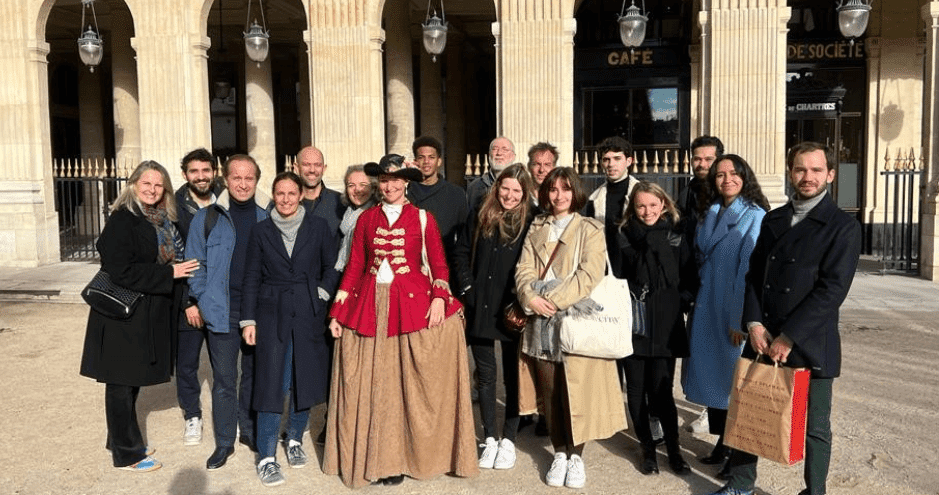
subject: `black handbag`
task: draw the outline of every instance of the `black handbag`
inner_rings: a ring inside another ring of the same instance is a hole
[[[81,296],[92,309],[110,318],[117,319],[127,319],[131,317],[143,295],[142,293],[124,288],[114,283],[107,272],[102,269],[98,271],[94,277],[82,291]]]

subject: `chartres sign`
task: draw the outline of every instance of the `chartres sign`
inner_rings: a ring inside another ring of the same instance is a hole
[[[835,111],[838,105],[834,102],[813,102],[811,103],[800,103],[787,105],[787,111],[791,113],[800,112],[812,112]]]
[[[840,40],[828,42],[823,41],[817,42],[803,41],[805,42],[792,42],[788,44],[787,51],[787,58],[789,62],[832,61],[863,60],[865,56],[864,45],[864,41],[857,41],[853,44],[847,41]]]

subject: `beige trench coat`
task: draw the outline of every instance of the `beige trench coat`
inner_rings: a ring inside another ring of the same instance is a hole
[[[615,361],[570,355],[562,355],[569,398],[573,439],[576,445],[591,440],[608,438],[627,427],[625,412]],[[563,279],[576,270],[570,278],[545,296],[562,311],[587,296],[603,277],[605,268],[606,246],[602,223],[574,213],[574,217],[558,241],[562,244],[551,266],[557,277]],[[553,216],[540,216],[534,220],[524,244],[516,274],[516,287],[522,307],[528,309],[528,304],[537,294],[530,288],[530,283],[538,278],[551,254],[546,246]],[[520,414],[532,414],[538,411],[534,380],[534,368],[530,364],[534,358],[522,352],[519,361],[519,398]],[[573,259],[577,242],[581,245],[580,260]]]

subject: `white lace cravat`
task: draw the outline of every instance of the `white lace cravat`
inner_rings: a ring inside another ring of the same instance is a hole
[[[376,282],[384,284],[390,284],[394,278],[394,272],[391,268],[386,257],[382,261],[379,267],[376,277]],[[401,215],[403,205],[395,205],[382,202],[382,210],[388,220],[390,226],[392,226]]]

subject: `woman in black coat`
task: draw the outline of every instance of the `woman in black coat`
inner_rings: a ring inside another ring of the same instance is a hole
[[[505,307],[516,301],[514,290],[515,269],[532,217],[532,179],[523,165],[515,164],[505,169],[499,176],[479,208],[469,218],[454,254],[467,320],[467,341],[471,345],[478,375],[477,386],[485,440],[484,448],[479,460],[479,467],[486,469],[508,469],[514,466],[516,457],[514,443],[519,424],[517,363],[519,333],[506,329],[502,318]],[[501,441],[496,441],[496,375],[495,341],[500,341],[504,384],[506,395],[505,418]]]
[[[306,464],[307,457],[301,447],[301,439],[309,418],[309,408],[326,400],[329,375],[329,351],[325,339],[325,315],[328,309],[327,304],[338,282],[339,274],[335,269],[337,255],[335,239],[325,220],[300,209],[302,185],[300,178],[292,172],[283,172],[275,177],[273,185],[274,208],[270,217],[254,226],[248,242],[242,306],[241,310],[243,335],[247,344],[256,345],[253,408],[258,411],[257,429],[258,476],[267,487],[284,482],[276,460],[276,447],[285,395],[291,390],[294,409],[290,411],[287,432],[287,458],[289,466],[299,468]]]
[[[634,326],[633,345],[634,353],[622,361],[625,370],[628,408],[643,452],[641,471],[646,474],[658,473],[655,447],[649,425],[650,407],[661,421],[670,467],[677,474],[688,473],[689,467],[682,457],[678,440],[677,412],[672,392],[676,358],[688,356],[688,341],[682,313],[690,306],[696,283],[696,273],[692,252],[681,232],[678,212],[671,198],[656,183],[640,182],[631,192],[626,213],[618,235],[619,248],[622,256],[618,267],[614,267],[617,276],[628,280],[633,298],[645,302],[645,318],[637,312],[632,316],[643,323]]]
[[[137,421],[136,402],[140,387],[169,381],[173,362],[173,338],[175,334],[178,310],[174,303],[182,288],[174,280],[186,277],[199,266],[197,261],[174,263],[182,258],[182,240],[173,223],[176,219],[176,207],[169,177],[164,167],[154,161],[145,161],[136,168],[112,208],[112,212],[96,244],[101,260],[101,267],[115,284],[143,295],[133,314],[125,320],[111,318],[92,309],[89,314],[80,371],[82,375],[106,384],[105,395],[105,409],[108,431],[107,444],[111,451],[114,467],[144,473],[160,468],[162,464],[149,456]]]

